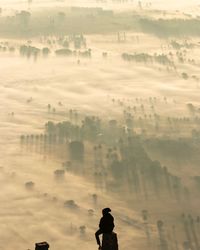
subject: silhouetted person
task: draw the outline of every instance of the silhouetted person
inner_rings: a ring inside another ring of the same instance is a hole
[[[100,220],[99,226],[99,230],[95,233],[96,240],[98,245],[100,246],[98,247],[101,247],[101,243],[99,237],[99,235],[107,233],[112,233],[112,232],[114,228],[114,219],[112,215],[110,214],[111,210],[110,208],[104,208],[102,211],[103,216]]]

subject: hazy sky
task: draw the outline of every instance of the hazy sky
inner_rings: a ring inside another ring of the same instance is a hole
[[[166,8],[179,8],[189,6],[196,5],[200,4],[200,1],[198,0],[167,0],[169,1],[163,0],[150,0],[152,1],[145,0],[140,1],[144,3],[148,2],[152,2],[155,6],[156,7],[162,7],[162,6]],[[83,4],[89,4],[96,3],[96,1],[94,0],[33,0],[33,2],[42,5],[46,3],[54,3],[58,5],[59,3],[74,4],[78,4],[76,3]],[[5,5],[13,3],[13,4],[20,3],[25,3],[28,1],[26,0],[0,0],[0,5]],[[111,0],[107,0],[107,3],[113,2]],[[133,3],[133,4],[139,2],[136,0]]]
[[[62,162],[69,159],[45,152],[46,148],[41,145],[26,144],[23,148],[19,139],[20,135],[39,134],[44,133],[44,124],[49,120],[60,122],[66,119],[69,109],[78,110],[78,114],[97,115],[106,122],[117,117],[124,128],[124,106],[119,107],[116,101],[125,100],[125,105],[137,105],[137,113],[138,117],[144,99],[145,112],[141,112],[141,120],[161,117],[161,124],[168,117],[188,117],[186,103],[195,103],[195,107],[200,108],[199,95],[200,88],[199,83],[200,52],[198,45],[189,50],[186,55],[186,63],[181,63],[175,58],[176,71],[172,67],[157,64],[127,63],[121,59],[122,53],[147,53],[151,55],[163,53],[169,54],[171,47],[171,41],[148,33],[144,34],[128,30],[124,32],[125,41],[121,42],[115,29],[110,34],[86,35],[87,43],[87,49],[91,47],[92,59],[75,57],[57,57],[55,52],[60,46],[59,39],[50,37],[54,41],[51,50],[49,57],[38,56],[37,60],[20,56],[20,46],[26,43],[26,38],[17,38],[5,43],[5,37],[0,38],[3,45],[8,44],[6,51],[0,50],[0,134],[1,138],[0,149],[0,198],[1,202],[0,211],[0,250],[7,250],[32,248],[35,242],[45,240],[50,243],[51,249],[58,250],[64,249],[75,250],[82,248],[89,250],[96,249],[94,233],[97,229],[102,207],[108,206],[112,208],[121,249],[147,249],[145,239],[146,235],[141,220],[141,210],[146,208],[146,200],[138,204],[132,204],[136,199],[132,193],[123,195],[111,192],[115,184],[109,175],[101,184],[101,188],[97,181],[93,180],[94,165],[93,144],[86,143],[87,171],[91,171],[88,179],[83,168],[84,176],[77,176],[71,172],[66,172],[64,179],[59,182],[54,176],[54,171],[62,168]],[[143,4],[151,1],[155,9],[179,10],[200,14],[200,0],[141,0]],[[55,6],[97,6],[96,0],[32,0],[33,6],[29,10],[42,9],[51,6],[54,11],[52,15],[60,10]],[[15,15],[16,10],[28,9],[28,0],[0,0],[0,6],[3,10],[3,15]],[[129,4],[112,4],[112,0],[104,0],[108,2],[100,5],[108,9],[123,10],[139,9],[137,4],[139,0],[134,0]],[[188,174],[190,162],[186,161],[185,166],[175,168],[169,164],[169,168],[178,173],[182,171],[189,176],[195,174],[200,175],[198,166],[190,167],[193,172]],[[43,43],[43,37],[37,37],[32,39],[31,45],[41,48],[49,46],[48,37]],[[64,202],[73,199],[79,206],[78,212],[65,208]],[[179,127],[169,125],[166,130],[166,135],[177,132],[179,138]],[[156,202],[150,206],[154,217],[157,208],[164,207],[159,205],[156,196]],[[31,190],[25,188],[25,183],[30,181],[35,182],[35,187]],[[84,239],[79,231],[79,227],[86,224],[86,235]],[[177,212],[183,207],[174,203],[169,209]],[[158,97],[158,105],[147,105],[152,98]],[[56,113],[48,112],[47,104],[56,108]],[[95,192],[98,196],[97,206],[92,200],[92,196]],[[189,76],[188,82],[182,78],[182,72],[187,72]],[[94,214],[92,218],[88,216],[88,209],[94,209]],[[167,214],[168,210],[167,205],[158,215]],[[25,26],[23,21],[20,27],[23,35]],[[14,46],[16,51],[10,54],[10,46]],[[194,45],[199,42],[196,37],[192,37]],[[109,52],[107,58],[101,57],[105,52]],[[105,157],[105,166],[111,168]],[[150,129],[154,130],[154,124],[150,122]],[[77,169],[76,163],[72,163],[72,168]],[[139,103],[131,102],[139,97]],[[199,210],[199,205],[195,198],[195,205]],[[152,223],[151,229],[154,235],[155,229]],[[75,49],[72,42],[69,49]],[[143,121],[140,130],[144,132]],[[110,147],[109,143],[105,148],[105,152]],[[162,101],[164,97],[168,97],[167,101]],[[16,37],[21,33],[16,30]],[[98,134],[99,141],[103,135]],[[108,193],[106,185],[111,188]],[[185,39],[179,44],[185,44]],[[189,63],[193,58],[195,62]],[[177,51],[173,50],[174,56]],[[112,99],[116,100],[113,105]],[[44,17],[47,16],[44,10]]]

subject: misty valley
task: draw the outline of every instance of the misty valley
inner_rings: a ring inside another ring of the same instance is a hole
[[[200,213],[199,209],[200,181],[200,103],[199,99],[200,83],[200,17],[198,13],[200,6],[194,1],[181,6],[174,2],[156,1],[110,0],[104,1],[43,1],[31,0],[27,1],[3,0],[0,4],[0,129],[1,138],[0,151],[1,156],[0,173],[1,188],[0,227],[0,250],[33,249],[36,242],[47,241],[53,250],[85,248],[89,250],[96,248],[95,235],[103,207],[110,207],[115,220],[114,230],[117,234],[120,249],[200,250]]]

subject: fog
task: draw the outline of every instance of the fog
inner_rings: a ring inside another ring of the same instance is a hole
[[[94,0],[72,0],[74,1],[66,0],[35,0],[31,2],[33,2],[33,6],[36,7],[58,6],[77,6],[92,7],[101,6],[105,8],[114,8],[119,10],[126,9],[134,8],[138,5],[138,1],[130,0],[122,1],[102,0],[98,1]],[[193,0],[189,1],[185,0],[181,0],[181,2],[177,0],[174,1],[170,0],[167,3],[163,0],[156,0],[148,1],[146,0],[141,2],[144,4],[151,2],[153,6],[157,9],[165,9],[178,10],[183,9],[188,10],[192,8],[194,12],[196,10],[196,6],[200,4],[198,0]],[[1,0],[1,4],[5,6],[6,7],[17,8],[26,7],[28,2],[29,1],[23,0]]]
[[[200,32],[199,1],[150,1],[59,1],[47,0],[40,1],[0,0],[0,133],[1,137],[0,150],[1,163],[0,168],[1,197],[0,216],[0,250],[33,249],[36,242],[47,241],[53,250],[85,248],[89,250],[97,247],[94,234],[98,228],[102,208],[110,207],[115,220],[114,231],[118,234],[119,249],[168,250],[189,249],[198,250],[200,227],[199,207],[200,177],[199,167],[200,159],[200,104],[199,100],[200,82]]]

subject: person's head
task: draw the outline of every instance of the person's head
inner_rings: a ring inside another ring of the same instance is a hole
[[[109,213],[110,211],[111,213],[111,209],[109,208],[105,208],[103,209],[102,210],[102,214],[105,215]]]

